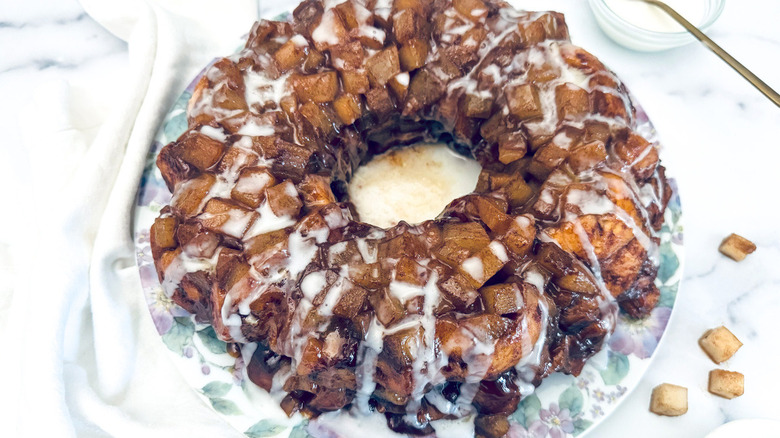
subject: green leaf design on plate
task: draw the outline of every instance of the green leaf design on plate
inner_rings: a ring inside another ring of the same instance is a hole
[[[581,391],[576,385],[572,385],[563,392],[559,397],[559,407],[562,409],[568,409],[571,415],[573,416],[581,412],[584,403]]]
[[[198,331],[197,334],[200,339],[208,350],[213,353],[218,354],[226,353],[226,349],[227,347],[226,343],[218,339],[216,334],[212,326],[208,326],[202,330]]]
[[[205,395],[210,398],[217,398],[225,396],[231,389],[233,385],[223,382],[218,382],[214,381],[216,382],[211,382],[203,387],[202,390]]]
[[[292,430],[289,436],[289,438],[309,438],[310,436],[307,431],[306,429],[307,425],[307,422],[302,422],[295,426]]]
[[[163,133],[165,140],[169,142],[174,140],[178,138],[187,128],[187,122],[186,113],[181,112],[166,122],[164,128]]]
[[[677,292],[677,287],[662,286],[658,289],[660,289],[660,297],[657,306],[660,307],[665,307],[669,308],[673,307],[676,298]]]
[[[593,423],[592,421],[587,420],[580,418],[574,422],[574,430],[573,435],[577,436],[578,435],[579,435],[590,427]]]
[[[674,251],[668,250],[669,251],[661,250],[661,263],[659,267],[658,274],[658,278],[661,282],[666,283],[675,273],[678,269],[680,265],[678,258]]]
[[[259,438],[275,436],[286,430],[285,426],[272,422],[269,420],[262,420],[252,426],[243,433],[251,438]],[[306,435],[301,435],[305,437]]]
[[[225,399],[219,398],[210,398],[210,401],[215,410],[222,414],[229,415],[241,415],[242,413],[234,402]]]
[[[529,423],[539,418],[539,412],[541,408],[541,402],[536,394],[523,398],[519,404],[517,410],[509,417],[524,427],[527,427]]]
[[[188,345],[191,344],[194,331],[194,325],[188,317],[176,317],[170,331],[169,331],[162,336],[163,341],[170,350],[178,354],[182,354],[183,348]]]
[[[608,364],[606,369],[599,372],[603,380],[606,385],[615,385],[621,382],[624,377],[628,374],[630,367],[628,357],[620,353],[610,351],[609,354]]]

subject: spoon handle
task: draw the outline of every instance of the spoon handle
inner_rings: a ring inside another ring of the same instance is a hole
[[[780,108],[780,95],[743,65],[730,55],[702,32],[673,9],[665,3],[659,0],[642,0],[662,9],[712,51],[741,75],[760,91],[776,105]]]

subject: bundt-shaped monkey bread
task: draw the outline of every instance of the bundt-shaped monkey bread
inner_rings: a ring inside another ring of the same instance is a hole
[[[153,256],[165,292],[200,321],[212,324],[220,339],[239,345],[251,358],[247,372],[252,381],[273,393],[285,392],[281,407],[313,416],[344,408],[385,413],[390,428],[401,433],[430,434],[433,420],[475,414],[479,417],[508,415],[551,372],[579,373],[585,361],[601,349],[621,310],[636,318],[647,315],[660,296],[654,282],[659,262],[657,235],[670,194],[656,146],[636,132],[635,110],[624,84],[591,54],[571,44],[562,14],[518,11],[497,0],[308,0],[297,6],[289,22],[261,21],[255,24],[242,52],[216,61],[199,81],[188,107],[188,131],[161,150],[157,164],[173,196],[151,229]],[[453,201],[436,219],[384,229],[361,222],[345,191],[352,173],[377,153],[424,140],[442,141],[481,164],[482,170],[475,192]],[[486,436],[503,434],[499,421],[479,432]]]

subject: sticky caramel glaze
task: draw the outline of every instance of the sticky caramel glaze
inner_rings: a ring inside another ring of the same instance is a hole
[[[476,413],[481,435],[499,435],[478,418],[512,413],[519,401],[552,372],[579,373],[585,361],[599,350],[614,327],[618,307],[633,316],[647,315],[659,298],[656,286],[658,232],[670,194],[655,146],[637,133],[634,109],[624,85],[593,56],[570,43],[562,14],[517,11],[502,2],[480,0],[375,2],[371,0],[309,1],[297,6],[290,23],[262,21],[254,25],[244,50],[211,66],[196,87],[188,109],[188,131],[161,150],[157,164],[174,197],[151,228],[152,252],[165,293],[202,322],[212,324],[220,339],[243,345],[249,379],[274,394],[283,394],[282,407],[312,415],[347,408],[356,413],[382,412],[393,430],[424,435],[435,429],[431,421]],[[435,220],[383,229],[361,223],[343,190],[353,171],[376,153],[421,140],[447,141],[457,152],[476,158],[484,168],[474,193],[453,201]]]

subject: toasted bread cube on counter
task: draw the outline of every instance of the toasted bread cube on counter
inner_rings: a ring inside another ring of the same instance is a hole
[[[311,101],[317,103],[324,103],[334,101],[338,90],[338,75],[336,71],[324,71],[324,72],[307,75],[295,75],[291,78],[294,91],[300,101]]]
[[[709,376],[708,391],[713,394],[724,398],[731,399],[743,395],[744,391],[744,375],[738,372],[727,371],[727,370],[714,369],[710,371]]]
[[[699,340],[700,346],[715,363],[719,364],[731,358],[743,344],[733,333],[723,326],[708,330]]]
[[[752,253],[756,250],[756,245],[749,240],[736,234],[732,233],[722,241],[719,247],[720,252],[738,262],[744,260],[746,256]]]
[[[533,84],[527,83],[508,89],[507,100],[510,113],[522,120],[534,119],[543,116],[543,111],[540,100],[538,88]]]
[[[667,383],[664,383],[655,387],[652,392],[651,399],[650,411],[658,415],[671,416],[679,416],[687,413],[688,407],[688,390],[684,387]]]

